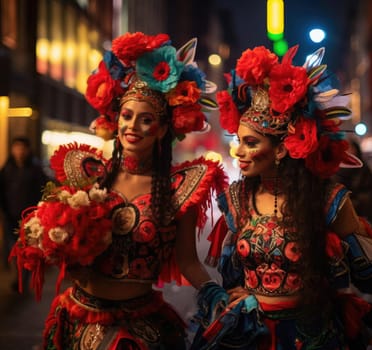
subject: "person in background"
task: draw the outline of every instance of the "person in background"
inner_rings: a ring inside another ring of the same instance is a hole
[[[23,210],[31,206],[36,205],[41,198],[43,186],[46,184],[47,178],[38,159],[33,155],[31,147],[30,141],[27,137],[19,136],[11,140],[10,153],[6,162],[0,171],[0,207],[3,213],[3,250],[4,266],[10,269],[11,265],[8,261],[9,254],[18,237],[16,233],[21,219]],[[10,285],[14,291],[18,291],[18,280],[15,275]],[[26,275],[24,277],[26,282]]]
[[[55,171],[57,183],[49,185],[39,206],[23,218],[20,228],[20,238],[12,252],[19,266],[33,271],[32,279],[36,294],[40,299],[45,267],[56,264],[60,269],[57,289],[66,275],[72,279],[72,286],[55,298],[46,321],[43,349],[76,349],[181,350],[186,348],[186,335],[184,321],[162,297],[161,287],[164,283],[174,281],[179,285],[188,284],[200,289],[210,278],[197,256],[195,245],[196,231],[203,228],[213,192],[221,193],[226,184],[225,174],[218,163],[201,158],[179,164],[172,164],[172,144],[191,132],[209,130],[204,108],[213,107],[213,101],[205,96],[215,89],[215,84],[207,81],[194,60],[197,39],[192,40],[178,50],[172,45],[168,34],[148,35],[137,32],[125,34],[113,40],[112,51],[107,51],[98,67],[88,78],[86,95],[87,101],[101,114],[92,124],[92,130],[106,139],[114,138],[112,157],[108,160],[103,158],[102,152],[88,145],[69,144],[61,146],[51,157],[51,168]]]
[[[364,161],[362,167],[357,169],[341,168],[336,174],[334,178],[335,181],[341,183],[351,191],[350,197],[356,210],[359,215],[366,218],[372,224],[372,173],[370,168],[367,163],[363,160],[363,155],[359,143],[354,139],[350,139],[349,152]]]
[[[214,304],[215,296],[222,292],[216,288],[216,283],[210,283],[199,291],[198,302],[200,309],[196,317],[201,324],[191,349],[298,350],[322,349],[327,350],[366,349],[371,340],[372,305],[358,296],[357,289],[363,293],[372,293],[372,268],[371,257],[367,255],[372,249],[372,229],[355,211],[347,188],[331,179],[341,166],[361,167],[361,160],[347,152],[348,145],[338,117],[344,118],[352,113],[347,107],[348,99],[333,85],[334,77],[321,62],[325,49],[319,49],[301,66],[295,66],[292,62],[299,46],[291,47],[281,60],[263,45],[243,52],[229,78],[229,89],[217,92],[221,126],[230,133],[237,135],[238,143],[235,152],[241,172],[241,179],[232,182],[228,189],[218,196],[218,204],[222,214],[210,236],[211,246],[207,260],[209,264],[217,264],[223,280],[223,285],[230,297],[227,306]]]

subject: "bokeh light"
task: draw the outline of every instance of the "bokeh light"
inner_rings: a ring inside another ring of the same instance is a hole
[[[313,28],[315,29],[310,30],[309,35],[310,39],[315,43],[319,43],[323,41],[325,39],[326,35],[324,30],[317,28]]]
[[[220,65],[222,60],[221,61],[221,57],[217,54],[211,54],[208,59],[209,63],[214,66],[216,66]]]
[[[365,135],[367,131],[367,127],[366,124],[362,123],[358,123],[357,125],[356,123],[354,130],[355,128],[355,133],[360,136],[361,136]]]

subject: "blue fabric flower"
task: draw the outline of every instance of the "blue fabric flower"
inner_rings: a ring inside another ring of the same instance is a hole
[[[128,72],[122,64],[114,54],[110,51],[106,51],[104,55],[103,60],[111,76],[113,80],[122,79]]]
[[[137,76],[148,84],[149,88],[165,93],[176,86],[184,68],[184,64],[176,59],[176,49],[171,46],[163,46],[138,58],[136,64],[136,68]]]
[[[190,65],[186,65],[181,75],[181,80],[185,81],[186,80],[191,81],[195,81],[199,89],[204,90],[205,86],[205,77],[206,77],[205,73],[195,66],[188,64]]]

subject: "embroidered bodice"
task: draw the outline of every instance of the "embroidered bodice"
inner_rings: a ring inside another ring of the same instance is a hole
[[[175,206],[174,212],[167,226],[158,227],[154,221],[151,211],[151,193],[146,194],[135,197],[132,201],[128,201],[121,193],[111,192],[113,229],[112,233],[112,243],[105,252],[95,259],[94,268],[108,278],[128,282],[132,281],[139,282],[156,282],[163,267],[167,265],[174,257],[174,251],[176,236],[176,226],[175,221],[182,210],[191,205],[197,204],[201,198],[196,197],[200,192],[200,186],[205,184],[208,168],[207,163],[200,162],[180,167],[172,173],[172,188],[174,193],[172,200]]]
[[[255,294],[270,295],[288,295],[296,293],[301,287],[301,280],[299,270],[299,263],[301,255],[298,248],[296,240],[296,235],[280,226],[280,224],[275,216],[262,216],[252,213],[253,215],[250,221],[242,232],[238,233],[236,244],[236,253],[244,268],[245,282],[245,287]]]
[[[175,225],[171,224],[167,227],[157,228],[151,216],[151,195],[147,194],[136,197],[133,201],[129,202],[119,194],[113,194],[115,204],[112,213],[113,228],[112,233],[112,243],[104,253],[95,259],[94,265],[95,269],[111,279],[132,281],[137,280],[155,282],[159,273],[162,261],[169,259],[175,242]]]
[[[223,283],[226,288],[232,288],[237,285],[243,285],[254,294],[273,296],[285,296],[297,293],[301,290],[302,286],[300,266],[301,260],[301,252],[297,243],[298,233],[282,224],[278,217],[267,215],[259,215],[252,204],[252,196],[248,194],[247,198],[248,202],[249,218],[245,224],[241,225],[241,215],[242,209],[239,202],[240,187],[242,183],[238,181],[231,184],[227,190],[218,196],[218,205],[223,214],[223,222],[215,226],[213,235],[220,235],[219,231],[228,231],[222,245],[218,268],[223,277]],[[342,186],[337,185],[329,188],[328,198],[325,209],[327,224],[331,223],[336,216],[348,191]],[[215,253],[209,252],[207,263],[214,263],[213,255],[217,254],[214,246]],[[222,240],[215,237],[214,241]]]

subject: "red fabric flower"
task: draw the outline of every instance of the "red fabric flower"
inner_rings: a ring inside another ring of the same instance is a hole
[[[250,246],[248,242],[244,239],[241,239],[237,244],[237,251],[240,256],[244,257],[244,258],[248,256],[250,252]]]
[[[221,127],[229,132],[229,133],[233,134],[237,132],[239,126],[240,114],[230,94],[225,90],[217,92],[216,97],[220,112],[220,123]]]
[[[285,247],[284,252],[285,256],[291,261],[293,262],[297,262],[300,258],[301,257],[301,253],[298,244],[295,242],[288,242]]]
[[[148,36],[141,32],[136,32],[134,33],[127,33],[113,40],[112,45],[112,51],[126,66],[130,66],[134,63],[137,58],[143,54],[159,47],[168,41],[169,41],[169,36],[166,34],[160,34],[152,36]]]
[[[117,128],[117,123],[112,121],[110,117],[105,115],[101,115],[95,119],[91,124],[89,128],[98,136],[107,141],[113,139],[115,135]]]
[[[271,108],[280,113],[284,113],[292,108],[294,104],[295,104],[304,98],[307,92],[308,80],[306,69],[302,67],[297,67],[286,64],[278,64],[272,68],[269,78],[270,80],[269,96],[271,101]]]
[[[62,187],[59,196],[66,196],[70,193],[69,197],[72,201],[68,202],[62,197],[51,197],[46,201],[40,202],[36,210],[23,219],[21,225],[26,233],[26,243],[31,246],[40,247],[47,262],[51,264],[60,265],[63,263],[87,265],[91,263],[96,256],[103,252],[110,242],[111,236],[111,221],[108,217],[111,208],[104,202],[98,202],[91,200],[85,204],[83,199],[76,197],[76,205],[71,196],[83,193],[83,191],[67,190],[69,187]],[[38,227],[42,227],[42,233],[40,230],[37,238],[35,238],[33,231]],[[86,193],[83,197],[89,198]]]
[[[98,129],[99,128],[106,129],[112,132],[115,132],[117,129],[117,123],[113,121],[109,120],[109,118],[104,115],[101,115],[95,119],[94,122],[95,122],[94,127]]]
[[[265,267],[261,269],[260,268],[256,269],[261,271],[259,272],[262,273],[261,277],[262,285],[265,289],[271,292],[273,292],[279,288],[283,281],[286,274],[284,271],[274,264],[271,264],[269,267],[265,268]]]
[[[340,164],[346,156],[346,150],[348,149],[348,145],[347,141],[343,140],[334,140],[330,139],[327,135],[323,135],[319,140],[318,147],[316,151],[312,153],[306,158],[305,163],[306,167],[316,175],[322,178],[327,178],[332,176],[339,170]]]
[[[251,85],[255,85],[262,84],[275,64],[278,62],[278,57],[273,53],[262,45],[253,49],[248,49],[243,52],[242,56],[238,59],[236,67],[236,71],[240,78],[244,79],[247,84]]]
[[[150,221],[143,221],[140,225],[138,229],[133,232],[133,239],[138,242],[147,242],[151,241],[154,237],[156,233],[156,229],[154,225],[154,223],[149,220]]]
[[[123,91],[118,80],[113,80],[104,62],[101,61],[98,68],[97,72],[89,76],[87,83],[86,98],[89,103],[102,114],[107,114],[110,109],[111,103],[114,97],[122,93]]]
[[[157,80],[159,81],[163,81],[167,79],[169,77],[170,69],[171,71],[169,64],[165,61],[160,61],[154,69],[153,73],[153,77]]]
[[[296,291],[300,289],[302,285],[302,281],[300,275],[296,273],[288,273],[288,275],[287,275],[284,287],[292,292]]]
[[[295,126],[294,133],[287,136],[284,141],[284,144],[292,158],[306,158],[310,153],[314,152],[317,147],[318,143],[317,138],[317,129],[315,120],[307,118],[301,117],[297,122]]]
[[[197,104],[191,105],[181,105],[177,107],[173,110],[172,121],[173,126],[176,134],[185,134],[189,132],[202,130],[204,123],[204,119],[205,121],[204,115],[201,111],[201,106]]]
[[[183,104],[193,104],[197,102],[200,97],[201,90],[197,86],[196,82],[192,81],[182,81],[174,88],[169,92],[167,96],[169,105],[171,106],[175,106]]]

